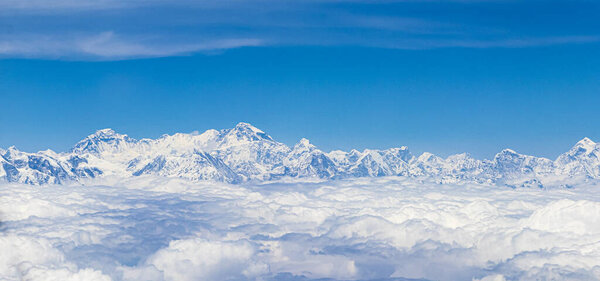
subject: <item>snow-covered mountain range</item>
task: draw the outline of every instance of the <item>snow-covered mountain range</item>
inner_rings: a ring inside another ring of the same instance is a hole
[[[405,147],[382,150],[321,151],[306,139],[301,140],[291,148],[275,140],[261,130],[247,123],[239,123],[233,129],[209,130],[201,134],[183,134],[165,135],[157,139],[145,139],[137,140],[109,129],[100,130],[77,143],[69,152],[59,153],[48,150],[35,153],[25,153],[12,146],[6,150],[0,148],[0,181],[15,182],[38,185],[43,184],[60,184],[72,182],[81,182],[108,177],[132,177],[147,175],[182,178],[193,181],[214,181],[232,183],[240,183],[250,181],[266,181],[290,178],[312,178],[331,179],[357,177],[403,176],[433,180],[441,183],[462,182],[494,183],[516,186],[568,185],[572,181],[600,179],[600,145],[587,138],[582,139],[571,149],[554,160],[521,154],[509,149],[502,150],[491,160],[477,160],[465,153],[442,158],[430,153],[414,155]]]

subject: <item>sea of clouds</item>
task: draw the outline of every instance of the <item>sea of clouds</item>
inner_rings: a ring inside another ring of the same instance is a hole
[[[8,184],[0,185],[0,280],[288,280],[596,280],[600,278],[600,185],[592,183],[582,184],[569,189],[512,188],[472,184],[444,185],[393,177],[314,182],[268,183],[259,185],[193,184],[180,180],[148,177],[91,186],[52,186],[42,187]]]

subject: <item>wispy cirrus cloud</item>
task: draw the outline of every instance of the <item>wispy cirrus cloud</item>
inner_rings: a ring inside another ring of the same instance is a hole
[[[563,36],[561,37],[539,37],[511,38],[503,39],[503,38],[483,40],[484,39],[414,39],[400,40],[387,44],[383,42],[374,44],[374,46],[393,49],[424,49],[447,48],[472,48],[476,49],[489,48],[516,48],[539,47],[569,44],[583,44],[600,42],[600,36]]]
[[[119,9],[137,7],[143,7],[155,5],[181,5],[199,7],[225,7],[233,5],[239,6],[268,4],[273,5],[280,1],[264,0],[229,0],[225,1],[191,0],[176,0],[172,1],[164,0],[60,0],[56,1],[48,0],[31,0],[27,1],[13,0],[5,0],[0,3],[1,8],[14,11],[19,10],[27,12],[48,12],[60,10],[90,10]],[[302,1],[306,4],[331,3],[358,3],[381,4],[415,2],[451,3],[488,2],[500,2],[508,0],[408,0],[380,0],[376,1],[362,0],[310,0],[308,1]],[[283,5],[296,5],[299,3],[288,2]]]
[[[0,53],[6,57],[12,56],[87,59],[124,59],[142,57],[161,57],[177,55],[184,55],[197,52],[212,51],[251,46],[259,46],[263,43],[259,39],[245,38],[212,39],[195,42],[171,42],[160,40],[145,40],[141,38],[130,38],[118,35],[111,31],[94,34],[87,34],[66,38],[54,36],[45,36],[25,38],[0,42]]]
[[[600,5],[586,4],[566,4],[560,2],[526,4],[509,1],[337,1],[333,0],[293,1],[258,0],[254,1],[213,1],[115,0],[83,1],[68,0],[54,1],[40,0],[24,1],[8,0],[0,2],[0,57],[91,59],[107,60],[181,55],[251,46],[357,46],[404,49],[459,48],[520,48],[569,44],[583,44],[599,42],[598,25],[593,19],[594,11],[600,11]],[[578,21],[557,18],[553,13],[565,10],[580,11]],[[503,9],[516,15],[507,17]],[[551,12],[536,13],[543,8]]]
[[[82,1],[74,0],[60,0],[56,1],[42,0],[31,0],[27,1],[11,0],[7,0],[0,2],[0,7],[5,10],[27,12],[31,13],[54,12],[62,10],[71,10],[69,11],[85,10],[119,9],[140,6],[144,6],[165,3],[163,0],[147,0],[143,1],[137,0],[80,0]]]

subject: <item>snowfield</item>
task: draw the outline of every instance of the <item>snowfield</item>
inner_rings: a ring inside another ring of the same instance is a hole
[[[600,196],[598,182],[591,181],[569,188],[509,188],[504,186],[471,183],[443,184],[399,177],[383,177],[336,180],[236,184],[197,182],[148,176],[140,176],[103,185],[74,185],[36,186],[8,183],[0,185],[0,280],[309,280],[326,278],[334,280],[600,280]]]

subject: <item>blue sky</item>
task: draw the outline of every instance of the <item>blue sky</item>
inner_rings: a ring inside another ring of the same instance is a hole
[[[503,148],[510,147],[520,152],[553,158],[585,136],[600,142],[598,119],[600,80],[600,4],[596,1],[340,1],[332,0],[284,1],[192,1],[40,0],[26,1],[9,0],[0,2],[0,93],[3,105],[0,114],[0,147],[16,146],[27,151],[51,148],[60,152],[96,129],[110,127],[135,137],[157,137],[164,133],[203,131],[210,128],[228,128],[241,121],[252,123],[282,142],[292,145],[301,137],[306,137],[323,149],[378,148],[407,145],[415,152],[429,151],[443,156],[466,151],[477,157],[488,158]]]

